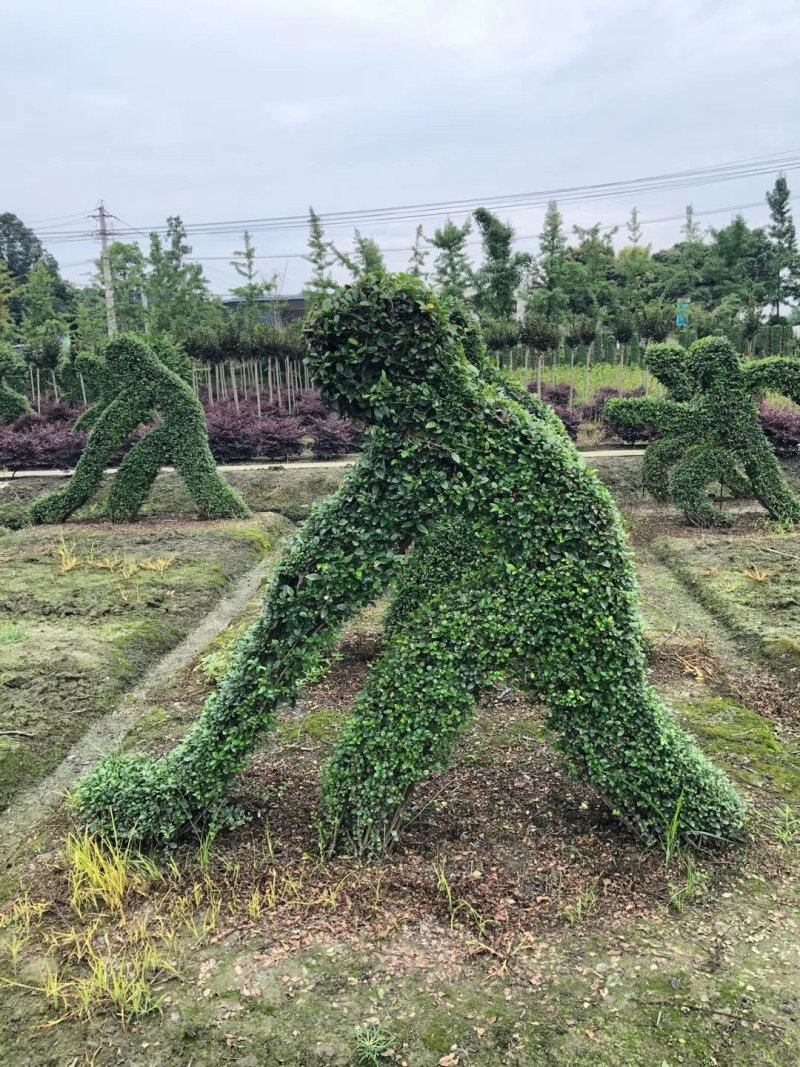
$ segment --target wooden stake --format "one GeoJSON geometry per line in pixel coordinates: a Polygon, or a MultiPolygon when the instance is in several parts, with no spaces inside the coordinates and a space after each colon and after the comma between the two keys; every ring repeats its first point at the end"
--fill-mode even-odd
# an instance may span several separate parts
{"type": "Polygon", "coordinates": [[[624,345],[620,345],[620,392],[624,392],[624,376],[625,356],[625,352],[624,345]]]}
{"type": "Polygon", "coordinates": [[[236,377],[234,362],[231,360],[229,362],[235,406],[237,413],[239,412],[239,398],[236,377]]]}
{"type": "Polygon", "coordinates": [[[592,347],[593,342],[586,348],[585,382],[584,404],[588,404],[589,400],[589,387],[590,367],[590,363],[592,347]]]}

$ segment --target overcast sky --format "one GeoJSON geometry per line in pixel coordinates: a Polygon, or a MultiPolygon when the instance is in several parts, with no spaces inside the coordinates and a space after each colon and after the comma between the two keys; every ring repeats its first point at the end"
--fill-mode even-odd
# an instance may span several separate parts
{"type": "MultiPolygon", "coordinates": [[[[320,212],[506,194],[643,176],[800,148],[800,0],[242,0],[0,0],[0,144],[0,211],[13,211],[29,223],[90,211],[100,199],[127,223],[146,228],[177,212],[189,223],[303,213],[311,203],[320,212]]],[[[774,175],[637,198],[643,219],[680,213],[688,199],[701,211],[760,200],[774,175]]],[[[265,272],[278,271],[286,294],[301,289],[308,265],[280,254],[304,252],[305,234],[290,232],[256,236],[265,272]]],[[[624,222],[633,204],[628,199],[564,208],[568,223],[624,222]]],[[[96,247],[87,243],[50,245],[68,277],[81,281],[96,247]]],[[[235,237],[197,237],[193,251],[199,256],[226,256],[241,244],[235,237]]],[[[414,223],[375,228],[372,235],[391,249],[410,245],[414,223]]],[[[526,209],[506,216],[523,236],[539,233],[542,210],[526,209]]],[[[233,275],[225,260],[204,262],[214,292],[227,292],[233,275]]],[[[656,248],[677,239],[678,222],[648,226],[644,235],[656,248]]],[[[389,267],[403,268],[407,253],[389,254],[389,267]]],[[[351,235],[339,228],[328,235],[347,247],[351,235]]],[[[731,213],[704,217],[706,224],[723,225],[731,213]]],[[[763,222],[766,209],[747,209],[746,217],[763,222]]],[[[800,171],[789,181],[800,194],[800,171]]],[[[535,251],[535,239],[519,245],[535,251]]]]}

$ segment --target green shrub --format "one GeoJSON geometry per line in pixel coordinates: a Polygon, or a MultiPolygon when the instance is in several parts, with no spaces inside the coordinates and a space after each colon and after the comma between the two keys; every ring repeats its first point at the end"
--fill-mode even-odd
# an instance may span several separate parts
{"type": "Polygon", "coordinates": [[[668,390],[667,397],[610,400],[605,407],[609,426],[622,434],[645,428],[660,430],[663,438],[649,445],[643,463],[643,484],[655,498],[674,503],[692,524],[708,527],[730,525],[732,515],[712,505],[708,497],[709,486],[719,482],[737,497],[753,495],[777,521],[792,524],[800,522],[800,503],[788,485],[761,425],[758,401],[766,392],[781,392],[794,400],[800,399],[800,360],[778,357],[747,363],[742,361],[727,338],[709,337],[694,342],[687,353],[677,345],[655,344],[646,351],[647,364],[668,390]]]}
{"type": "Polygon", "coordinates": [[[449,310],[416,279],[378,275],[341,289],[314,314],[308,327],[312,370],[327,403],[340,413],[373,425],[365,452],[334,496],[315,508],[273,574],[259,620],[238,643],[231,669],[185,739],[160,761],[129,756],[105,760],[79,787],[75,803],[91,826],[129,836],[167,838],[223,803],[226,790],[275,721],[280,706],[293,701],[346,620],[398,583],[385,645],[323,777],[323,812],[329,844],[361,854],[381,853],[396,835],[416,783],[447,765],[457,739],[470,721],[479,689],[501,675],[549,705],[549,721],[573,767],[588,777],[613,810],[650,841],[664,836],[679,811],[675,832],[682,839],[729,840],[741,832],[745,807],[725,777],[707,761],[648,686],[633,567],[616,510],[607,491],[586,467],[552,411],[507,384],[490,363],[475,326],[449,310]]]}
{"type": "Polygon", "coordinates": [[[22,361],[17,356],[10,344],[0,342],[0,426],[7,425],[24,415],[31,413],[32,409],[26,397],[20,393],[6,380],[17,372],[22,361]]]}
{"type": "Polygon", "coordinates": [[[203,409],[184,380],[160,361],[142,338],[131,334],[118,336],[106,349],[107,376],[113,393],[94,422],[86,447],[67,488],[36,501],[30,512],[33,523],[62,522],[93,496],[99,486],[106,466],[138,427],[151,421],[157,411],[163,421],[127,453],[113,482],[108,501],[108,515],[115,521],[129,521],[136,516],[160,468],[171,463],[178,469],[202,515],[219,518],[243,517],[250,513],[240,496],[220,476],[209,448],[207,431],[203,409]]]}

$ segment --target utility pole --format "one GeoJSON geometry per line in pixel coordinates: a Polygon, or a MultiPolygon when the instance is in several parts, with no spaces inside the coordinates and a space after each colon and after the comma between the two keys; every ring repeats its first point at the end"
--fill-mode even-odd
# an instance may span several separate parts
{"type": "Polygon", "coordinates": [[[91,216],[98,219],[100,232],[101,248],[101,260],[105,294],[107,325],[109,337],[114,337],[117,332],[117,326],[115,310],[113,284],[110,261],[108,250],[108,233],[106,221],[106,213],[102,199],[99,205],[97,215],[91,216]]]}

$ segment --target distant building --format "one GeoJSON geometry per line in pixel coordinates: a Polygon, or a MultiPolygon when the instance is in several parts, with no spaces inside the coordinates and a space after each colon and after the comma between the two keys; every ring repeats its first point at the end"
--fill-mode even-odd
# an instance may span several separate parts
{"type": "MultiPolygon", "coordinates": [[[[302,319],[305,314],[305,299],[303,295],[296,295],[288,296],[271,294],[259,298],[258,302],[262,308],[260,318],[261,322],[284,327],[302,319]]],[[[222,304],[233,313],[237,313],[243,302],[242,298],[235,296],[222,297],[222,304]]]]}

